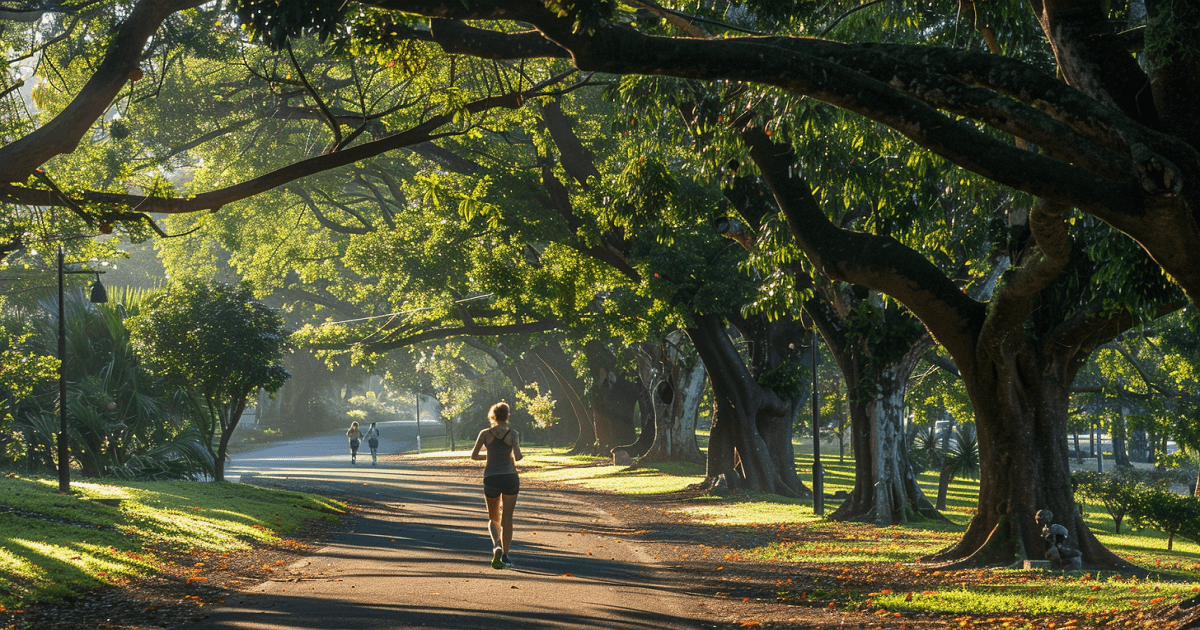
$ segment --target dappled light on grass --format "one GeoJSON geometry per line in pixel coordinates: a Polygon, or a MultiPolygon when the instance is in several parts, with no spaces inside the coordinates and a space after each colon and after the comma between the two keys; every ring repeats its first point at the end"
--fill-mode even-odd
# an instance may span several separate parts
{"type": "Polygon", "coordinates": [[[10,610],[37,601],[47,601],[81,593],[86,589],[153,572],[164,554],[237,552],[251,548],[250,542],[279,543],[279,534],[296,530],[309,521],[329,519],[346,508],[338,502],[323,497],[295,492],[275,491],[237,484],[184,482],[75,481],[71,495],[59,495],[55,478],[11,475],[0,479],[0,503],[15,511],[0,514],[0,585],[0,605],[10,610]],[[98,500],[120,500],[116,505],[98,500]]]}
{"type": "MultiPolygon", "coordinates": [[[[72,542],[80,537],[78,528],[54,523],[39,526],[39,530],[27,532],[24,537],[4,537],[0,574],[12,585],[8,588],[0,590],[0,605],[10,608],[24,606],[32,595],[40,600],[55,599],[76,594],[85,589],[120,580],[126,575],[150,573],[154,566],[151,560],[128,543],[128,538],[112,531],[98,531],[95,535],[89,534],[90,543],[72,542]]],[[[7,532],[12,523],[3,522],[0,526],[7,532]]]]}
{"type": "Polygon", "coordinates": [[[525,457],[519,464],[523,467],[533,467],[542,468],[568,466],[595,465],[604,465],[611,462],[611,458],[589,455],[569,455],[570,447],[552,447],[533,445],[523,445],[522,449],[525,457]]]}
{"type": "Polygon", "coordinates": [[[811,523],[820,522],[824,519],[815,515],[812,510],[811,500],[793,499],[781,497],[747,493],[730,500],[702,499],[695,501],[693,505],[677,510],[703,523],[732,526],[743,525],[761,525],[785,523],[811,523]]]}
{"type": "Polygon", "coordinates": [[[952,544],[960,534],[955,531],[940,531],[902,527],[879,527],[854,523],[819,522],[808,525],[776,528],[776,541],[737,552],[733,557],[746,560],[773,562],[837,564],[866,563],[907,563],[952,544]]]}
{"type": "Polygon", "coordinates": [[[632,469],[614,466],[580,465],[573,467],[563,464],[526,471],[522,473],[532,479],[570,484],[597,490],[615,492],[623,494],[664,494],[680,491],[690,485],[703,481],[703,466],[692,464],[666,463],[632,469]]]}
{"type": "Polygon", "coordinates": [[[1092,574],[1056,576],[1039,572],[998,570],[978,572],[979,578],[969,585],[960,586],[951,581],[947,587],[929,591],[892,592],[870,594],[873,606],[892,611],[925,611],[954,614],[991,615],[1015,614],[1038,615],[1061,614],[1111,613],[1142,609],[1173,603],[1197,594],[1200,589],[1190,583],[1162,582],[1116,579],[1094,580],[1092,574]]]}
{"type": "Polygon", "coordinates": [[[1126,560],[1148,569],[1154,574],[1161,574],[1177,579],[1200,581],[1200,544],[1177,537],[1172,552],[1166,552],[1166,535],[1153,530],[1140,530],[1136,535],[1124,534],[1119,536],[1094,530],[1100,542],[1126,560]]]}

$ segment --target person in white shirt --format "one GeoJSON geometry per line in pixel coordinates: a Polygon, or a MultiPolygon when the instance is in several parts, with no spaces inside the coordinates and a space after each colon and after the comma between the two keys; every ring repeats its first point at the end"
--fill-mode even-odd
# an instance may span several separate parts
{"type": "Polygon", "coordinates": [[[380,433],[375,422],[372,422],[365,434],[366,439],[371,452],[372,461],[372,465],[375,466],[377,461],[377,451],[379,444],[379,437],[380,433]]]}

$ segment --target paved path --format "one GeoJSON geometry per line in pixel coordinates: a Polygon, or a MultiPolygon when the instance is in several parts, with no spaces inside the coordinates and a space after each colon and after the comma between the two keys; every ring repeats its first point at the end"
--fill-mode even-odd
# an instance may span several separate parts
{"type": "Polygon", "coordinates": [[[309,487],[335,495],[353,494],[374,503],[349,518],[315,554],[287,568],[294,573],[253,587],[243,596],[209,612],[209,618],[187,627],[197,629],[252,629],[533,628],[628,629],[713,627],[689,612],[702,609],[637,544],[623,539],[629,532],[613,517],[587,502],[585,496],[526,489],[518,503],[516,537],[511,553],[515,569],[492,570],[484,506],[476,472],[467,477],[450,470],[421,464],[420,458],[393,458],[377,466],[350,466],[346,455],[328,456],[329,435],[239,456],[230,466],[230,473],[255,484],[309,487]]]}

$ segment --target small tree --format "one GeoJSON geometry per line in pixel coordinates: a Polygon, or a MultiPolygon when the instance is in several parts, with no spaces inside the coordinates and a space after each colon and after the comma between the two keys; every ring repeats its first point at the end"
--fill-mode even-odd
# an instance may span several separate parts
{"type": "Polygon", "coordinates": [[[550,442],[550,436],[549,429],[557,423],[558,419],[555,413],[556,400],[552,398],[549,391],[543,393],[538,382],[531,382],[524,390],[520,390],[515,393],[515,398],[525,410],[533,419],[534,426],[545,431],[548,445],[550,442]]]}
{"type": "Polygon", "coordinates": [[[130,322],[134,342],[141,356],[155,370],[178,380],[191,397],[195,407],[197,425],[216,464],[213,478],[223,481],[228,442],[241,417],[248,399],[260,389],[275,392],[290,375],[280,363],[288,341],[282,318],[273,310],[254,299],[248,286],[194,281],[174,282],[152,300],[147,311],[130,322]]]}
{"type": "Polygon", "coordinates": [[[1086,500],[1100,502],[1113,520],[1115,533],[1120,535],[1120,529],[1123,519],[1137,504],[1139,493],[1145,491],[1145,476],[1131,468],[1118,468],[1108,473],[1100,473],[1093,471],[1077,471],[1071,477],[1079,495],[1086,500]]]}
{"type": "Polygon", "coordinates": [[[1200,540],[1200,498],[1188,495],[1181,495],[1161,486],[1151,486],[1137,494],[1135,504],[1131,512],[1131,518],[1136,525],[1152,527],[1168,534],[1167,551],[1173,550],[1173,541],[1176,535],[1195,541],[1200,540]]]}

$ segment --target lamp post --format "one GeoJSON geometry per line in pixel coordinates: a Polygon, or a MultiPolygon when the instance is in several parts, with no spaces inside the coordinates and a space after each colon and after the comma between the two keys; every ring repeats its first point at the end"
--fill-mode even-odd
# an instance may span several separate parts
{"type": "Polygon", "coordinates": [[[818,352],[816,328],[812,334],[812,411],[814,436],[813,437],[813,510],[816,515],[822,515],[824,507],[823,496],[823,474],[820,456],[820,444],[818,406],[817,356],[818,352]]]}
{"type": "Polygon", "coordinates": [[[67,402],[66,365],[65,361],[66,345],[64,306],[64,274],[96,274],[96,280],[91,289],[89,300],[94,303],[107,303],[107,294],[99,279],[100,271],[72,270],[64,270],[64,254],[60,245],[57,257],[58,285],[58,358],[60,359],[59,380],[60,429],[57,438],[59,485],[59,493],[68,493],[70,489],[67,402]]]}

